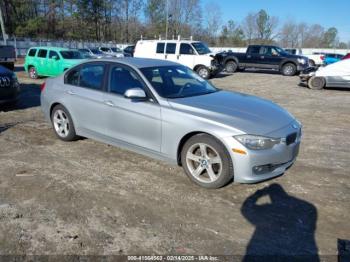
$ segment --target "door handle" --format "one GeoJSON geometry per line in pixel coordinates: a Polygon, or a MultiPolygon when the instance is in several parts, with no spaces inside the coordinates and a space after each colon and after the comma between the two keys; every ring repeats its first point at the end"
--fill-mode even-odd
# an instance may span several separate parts
{"type": "Polygon", "coordinates": [[[69,89],[66,93],[70,95],[75,95],[76,93],[70,90],[69,89]]]}
{"type": "Polygon", "coordinates": [[[104,105],[105,104],[112,107],[114,106],[114,103],[111,101],[104,101],[104,105]]]}
{"type": "Polygon", "coordinates": [[[263,59],[266,57],[262,56],[259,58],[263,59]]]}
{"type": "Polygon", "coordinates": [[[251,58],[251,55],[247,55],[247,58],[251,58]]]}

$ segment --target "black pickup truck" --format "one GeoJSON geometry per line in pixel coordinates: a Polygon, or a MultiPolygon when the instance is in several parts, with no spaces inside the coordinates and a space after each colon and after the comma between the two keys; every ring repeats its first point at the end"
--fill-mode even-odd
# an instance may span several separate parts
{"type": "Polygon", "coordinates": [[[232,73],[238,70],[243,70],[246,68],[267,69],[272,70],[276,70],[280,71],[283,75],[290,76],[294,75],[303,70],[309,67],[309,61],[307,57],[300,56],[291,54],[287,52],[281,48],[276,46],[264,45],[250,45],[247,49],[246,53],[224,52],[218,54],[221,59],[220,64],[224,66],[226,72],[232,73]]]}
{"type": "Polygon", "coordinates": [[[0,65],[1,65],[13,71],[16,58],[15,48],[13,46],[9,45],[0,45],[0,65]]]}

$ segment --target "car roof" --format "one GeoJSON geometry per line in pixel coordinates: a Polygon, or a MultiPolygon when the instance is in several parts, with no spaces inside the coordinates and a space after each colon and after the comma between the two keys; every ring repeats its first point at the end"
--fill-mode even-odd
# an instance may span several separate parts
{"type": "Polygon", "coordinates": [[[57,47],[45,46],[35,46],[37,47],[32,47],[29,49],[45,49],[55,51],[66,51],[75,50],[73,49],[65,48],[61,47],[57,47]]]}
{"type": "Polygon", "coordinates": [[[120,63],[134,67],[139,68],[153,67],[166,66],[176,66],[180,65],[177,63],[165,60],[156,59],[144,58],[125,57],[123,58],[117,58],[119,59],[114,58],[108,59],[109,58],[104,58],[96,60],[89,60],[89,62],[105,62],[120,63]]]}
{"type": "Polygon", "coordinates": [[[152,42],[156,43],[160,42],[175,43],[199,43],[202,41],[188,40],[167,40],[163,39],[161,40],[140,40],[137,42],[149,42],[154,43],[152,42]]]}

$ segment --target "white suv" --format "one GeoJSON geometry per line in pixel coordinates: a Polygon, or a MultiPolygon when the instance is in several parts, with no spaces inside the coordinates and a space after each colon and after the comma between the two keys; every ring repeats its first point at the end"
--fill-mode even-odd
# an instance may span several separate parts
{"type": "Polygon", "coordinates": [[[214,55],[210,50],[204,43],[196,41],[182,40],[139,40],[136,45],[134,55],[134,57],[145,58],[151,58],[168,60],[182,64],[190,68],[203,78],[207,79],[219,72],[219,65],[214,55]]]}

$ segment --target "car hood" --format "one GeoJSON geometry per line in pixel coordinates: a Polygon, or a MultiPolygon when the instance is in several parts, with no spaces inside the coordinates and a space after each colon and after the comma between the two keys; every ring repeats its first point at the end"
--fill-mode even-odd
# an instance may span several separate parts
{"type": "Polygon", "coordinates": [[[199,96],[183,98],[169,100],[170,105],[174,108],[185,112],[229,126],[249,134],[264,135],[283,127],[295,120],[295,118],[286,110],[270,101],[253,96],[235,92],[223,91],[213,93],[199,96]]]}
{"type": "Polygon", "coordinates": [[[0,65],[0,75],[3,76],[12,76],[13,74],[13,72],[6,68],[0,65]]]}
{"type": "Polygon", "coordinates": [[[315,74],[317,75],[315,76],[325,76],[323,77],[330,76],[349,76],[350,74],[350,60],[348,59],[344,60],[342,60],[318,69],[315,74]]]}
{"type": "Polygon", "coordinates": [[[88,60],[89,59],[65,59],[64,62],[65,65],[73,66],[88,60]]]}

